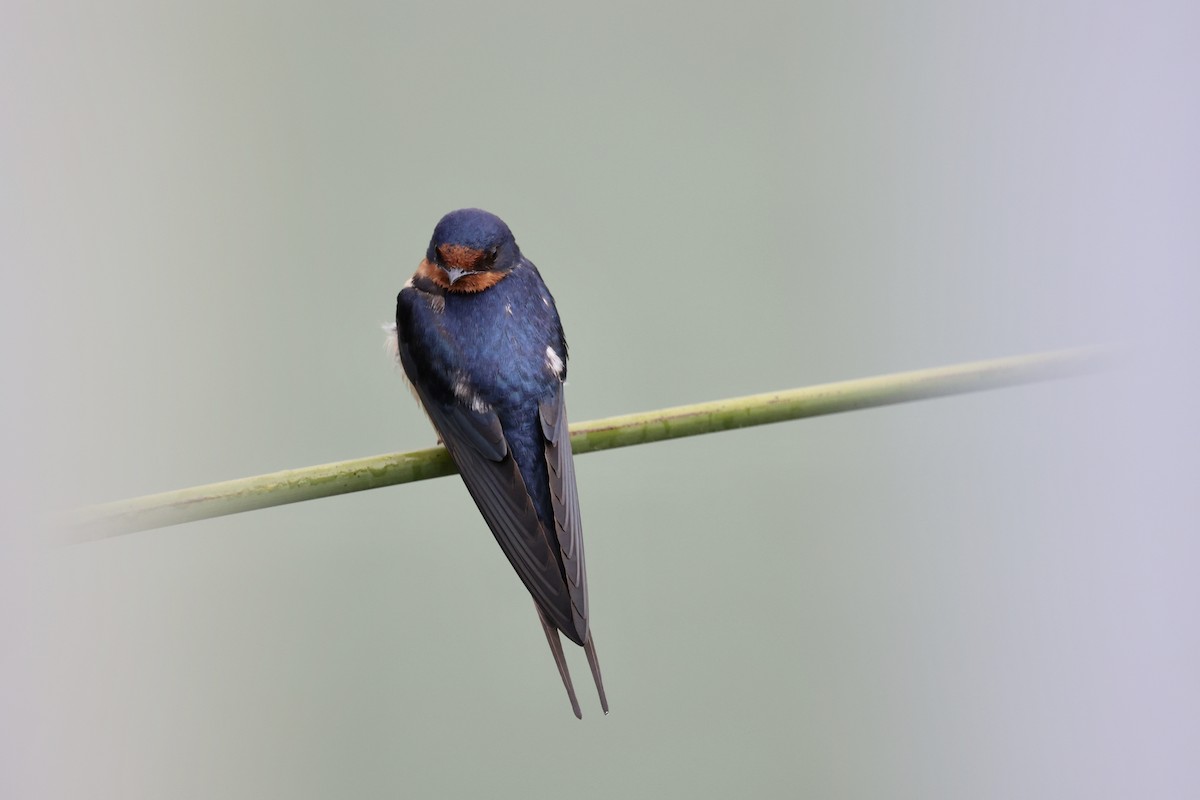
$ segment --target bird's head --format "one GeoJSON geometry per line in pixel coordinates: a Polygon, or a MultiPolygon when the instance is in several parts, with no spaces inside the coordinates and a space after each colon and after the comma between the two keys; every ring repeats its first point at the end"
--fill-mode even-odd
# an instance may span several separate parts
{"type": "Polygon", "coordinates": [[[447,291],[468,293],[481,291],[492,286],[504,277],[520,260],[520,251],[509,228],[499,217],[480,209],[468,208],[450,212],[443,217],[436,226],[420,271],[447,291]]]}

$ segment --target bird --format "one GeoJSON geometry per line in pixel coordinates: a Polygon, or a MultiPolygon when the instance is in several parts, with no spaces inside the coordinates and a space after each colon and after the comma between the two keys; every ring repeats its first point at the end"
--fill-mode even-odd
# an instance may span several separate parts
{"type": "Polygon", "coordinates": [[[534,264],[523,255],[509,227],[496,215],[475,207],[448,212],[436,225],[423,260],[397,296],[394,349],[408,383],[456,465],[468,491],[501,548],[532,597],[552,655],[576,717],[583,718],[564,655],[560,634],[584,649],[604,714],[608,707],[589,618],[588,593],[578,493],[564,397],[568,352],[555,301],[534,264]]]}

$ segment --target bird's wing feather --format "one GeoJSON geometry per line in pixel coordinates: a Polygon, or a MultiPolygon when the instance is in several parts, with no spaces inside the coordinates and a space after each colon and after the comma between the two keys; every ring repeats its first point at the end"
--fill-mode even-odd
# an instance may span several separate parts
{"type": "Polygon", "coordinates": [[[554,517],[554,526],[571,601],[571,610],[579,643],[586,642],[588,633],[588,608],[586,575],[580,511],[563,387],[561,383],[556,388],[554,394],[539,404],[539,412],[545,443],[545,456],[548,469],[549,485],[554,517]]]}

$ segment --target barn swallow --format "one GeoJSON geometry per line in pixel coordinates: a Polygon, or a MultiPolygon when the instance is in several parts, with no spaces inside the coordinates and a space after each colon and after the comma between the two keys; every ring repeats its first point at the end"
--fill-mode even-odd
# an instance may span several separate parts
{"type": "Polygon", "coordinates": [[[578,496],[564,398],[568,349],[554,300],[533,263],[523,256],[508,226],[498,217],[480,209],[461,209],[445,215],[436,225],[424,259],[397,297],[395,346],[407,380],[461,473],[462,480],[501,548],[533,598],[545,635],[577,719],[582,716],[566,663],[559,633],[584,648],[605,714],[608,708],[589,622],[586,572],[578,496]]]}

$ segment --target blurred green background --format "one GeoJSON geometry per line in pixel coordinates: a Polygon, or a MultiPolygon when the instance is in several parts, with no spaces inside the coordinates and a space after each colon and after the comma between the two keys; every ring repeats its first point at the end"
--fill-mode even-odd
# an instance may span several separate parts
{"type": "Polygon", "coordinates": [[[6,2],[0,19],[5,480],[0,794],[6,797],[1196,797],[1200,656],[1196,587],[1200,429],[1197,423],[1197,7],[1193,4],[920,2],[908,3],[595,4],[6,2]],[[1125,367],[1102,376],[850,414],[581,457],[578,463],[595,629],[613,714],[601,716],[578,648],[569,652],[586,717],[573,719],[528,598],[455,478],[251,513],[65,549],[46,549],[38,527],[44,511],[433,443],[434,434],[384,353],[381,329],[441,214],[468,204],[500,213],[554,291],[571,346],[570,411],[577,420],[833,380],[1081,344],[1128,345],[1125,367]]]}

